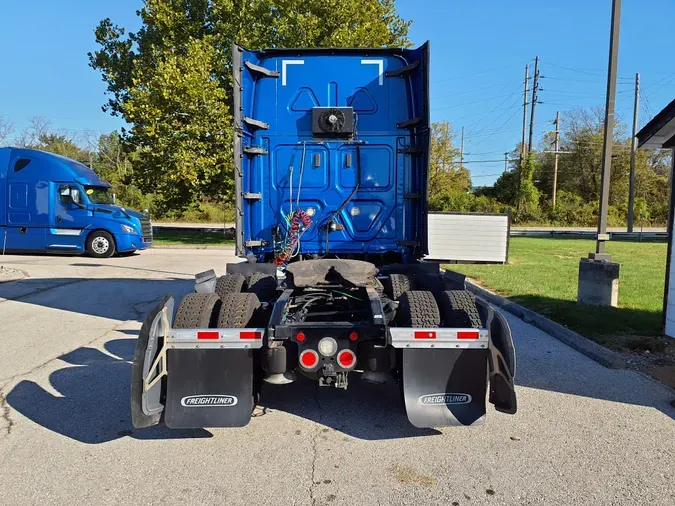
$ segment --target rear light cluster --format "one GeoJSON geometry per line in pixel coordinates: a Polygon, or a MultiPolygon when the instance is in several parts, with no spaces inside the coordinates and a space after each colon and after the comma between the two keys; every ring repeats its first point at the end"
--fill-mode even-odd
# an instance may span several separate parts
{"type": "MultiPolygon", "coordinates": [[[[332,338],[328,337],[320,340],[317,346],[317,351],[310,349],[306,349],[301,352],[299,358],[299,363],[300,367],[306,370],[314,370],[319,366],[320,356],[333,360],[333,356],[342,369],[350,370],[356,367],[357,359],[356,355],[351,349],[345,349],[339,350],[337,341],[332,338]]],[[[298,333],[295,338],[300,342],[306,341],[303,333],[298,333]]],[[[354,340],[351,335],[350,339],[354,340]]]]}

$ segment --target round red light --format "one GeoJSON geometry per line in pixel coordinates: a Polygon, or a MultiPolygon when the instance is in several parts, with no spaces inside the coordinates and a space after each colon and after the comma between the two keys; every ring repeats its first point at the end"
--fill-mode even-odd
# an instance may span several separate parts
{"type": "Polygon", "coordinates": [[[349,339],[353,341],[356,341],[358,338],[358,334],[355,332],[351,332],[349,336],[349,339]]]}
{"type": "Polygon", "coordinates": [[[305,341],[306,337],[304,333],[300,332],[296,335],[296,340],[300,342],[305,341]]]}
{"type": "Polygon", "coordinates": [[[349,350],[342,350],[338,355],[338,363],[344,368],[348,368],[352,367],[355,363],[356,359],[354,353],[349,350]]]}
{"type": "Polygon", "coordinates": [[[311,368],[315,367],[318,362],[318,356],[315,351],[309,350],[305,350],[307,351],[302,352],[300,356],[300,361],[303,366],[307,368],[311,368]]]}

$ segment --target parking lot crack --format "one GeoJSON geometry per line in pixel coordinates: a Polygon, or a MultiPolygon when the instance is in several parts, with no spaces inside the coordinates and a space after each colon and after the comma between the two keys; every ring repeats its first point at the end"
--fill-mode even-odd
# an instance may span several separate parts
{"type": "Polygon", "coordinates": [[[10,415],[10,408],[6,401],[4,394],[0,393],[0,416],[6,424],[5,430],[7,435],[11,435],[12,427],[14,426],[14,422],[10,415]]]}
{"type": "Polygon", "coordinates": [[[320,426],[323,415],[323,410],[316,391],[313,396],[319,412],[319,414],[315,433],[312,439],[312,453],[311,472],[309,490],[310,501],[313,506],[317,504],[318,499],[315,495],[315,488],[318,483],[316,474],[317,474],[318,443],[321,432],[320,426]]]}

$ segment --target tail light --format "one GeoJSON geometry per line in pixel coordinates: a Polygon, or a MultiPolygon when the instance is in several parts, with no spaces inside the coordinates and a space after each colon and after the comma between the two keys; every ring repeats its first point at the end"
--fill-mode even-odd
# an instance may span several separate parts
{"type": "Polygon", "coordinates": [[[414,338],[417,339],[436,339],[436,332],[434,331],[415,331],[414,334],[414,338]]]}
{"type": "Polygon", "coordinates": [[[475,330],[477,331],[458,331],[457,334],[457,339],[478,339],[479,337],[479,331],[475,330]]]}
{"type": "Polygon", "coordinates": [[[328,337],[320,340],[317,347],[319,352],[322,355],[326,357],[331,357],[337,352],[338,348],[337,342],[332,338],[328,337]]]}
{"type": "Polygon", "coordinates": [[[240,332],[240,339],[260,339],[262,338],[262,334],[261,332],[253,331],[244,331],[240,332]]]}
{"type": "Polygon", "coordinates": [[[356,365],[356,356],[354,352],[350,350],[346,349],[339,352],[337,358],[338,363],[342,368],[347,369],[353,369],[356,365]]]}
{"type": "Polygon", "coordinates": [[[302,368],[309,370],[313,369],[317,366],[319,361],[319,357],[317,352],[313,350],[305,350],[300,354],[299,361],[302,368]]]}

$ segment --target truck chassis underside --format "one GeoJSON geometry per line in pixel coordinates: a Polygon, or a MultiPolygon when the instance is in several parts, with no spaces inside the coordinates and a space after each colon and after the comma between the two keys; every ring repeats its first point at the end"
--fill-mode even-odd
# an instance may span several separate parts
{"type": "Polygon", "coordinates": [[[464,290],[463,277],[449,273],[439,274],[437,265],[382,266],[379,270],[367,262],[318,260],[300,262],[304,270],[289,268],[286,278],[277,280],[265,264],[230,264],[227,275],[217,278],[212,271],[196,276],[195,293],[187,294],[174,314],[174,301],[169,295],[149,314],[141,330],[133,366],[132,391],[132,421],[137,428],[163,423],[172,428],[229,427],[246,425],[266,383],[283,384],[295,382],[299,374],[317,381],[319,385],[347,389],[349,378],[359,371],[362,380],[380,383],[399,382],[410,422],[419,427],[481,424],[485,420],[487,391],[490,400],[500,412],[516,413],[514,385],[515,354],[509,329],[502,316],[464,290]]]}

